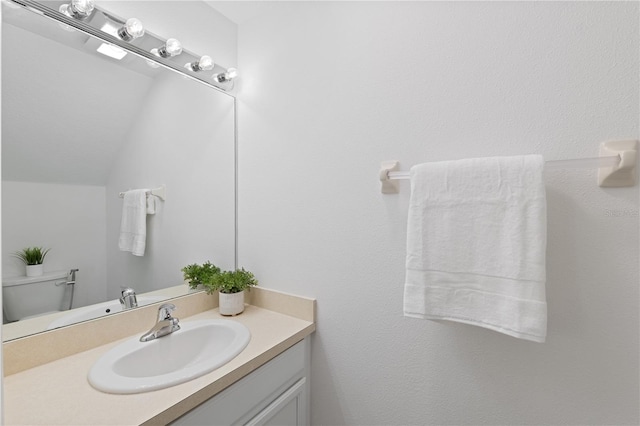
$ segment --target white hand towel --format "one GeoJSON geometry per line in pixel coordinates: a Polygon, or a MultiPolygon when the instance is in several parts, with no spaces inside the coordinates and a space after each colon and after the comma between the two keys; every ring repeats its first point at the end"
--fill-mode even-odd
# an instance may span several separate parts
{"type": "Polygon", "coordinates": [[[147,196],[146,203],[146,213],[149,215],[154,215],[156,212],[157,201],[158,197],[154,195],[150,194],[147,196]]]}
{"type": "Polygon", "coordinates": [[[144,189],[125,191],[123,204],[119,242],[119,250],[130,252],[134,255],[139,256],[144,256],[146,244],[146,217],[147,211],[146,190],[144,189]]]}
{"type": "Polygon", "coordinates": [[[546,337],[547,308],[545,292],[546,202],[543,178],[544,160],[540,155],[483,158],[421,164],[411,168],[411,196],[408,216],[406,274],[404,297],[404,315],[417,318],[455,321],[487,328],[519,338],[543,343],[546,337]]]}

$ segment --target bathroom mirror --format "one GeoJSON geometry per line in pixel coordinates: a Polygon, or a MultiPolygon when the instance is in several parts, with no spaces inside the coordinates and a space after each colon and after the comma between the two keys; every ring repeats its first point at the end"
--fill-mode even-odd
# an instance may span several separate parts
{"type": "MultiPolygon", "coordinates": [[[[78,269],[75,286],[64,285],[63,311],[69,307],[73,290],[73,310],[37,316],[3,325],[4,341],[45,330],[53,324],[64,325],[91,318],[86,309],[105,315],[115,311],[106,305],[118,299],[122,287],[132,287],[144,304],[188,293],[180,268],[190,263],[210,260],[225,270],[235,267],[235,98],[163,67],[151,67],[147,60],[129,53],[119,60],[98,52],[101,41],[20,7],[2,2],[2,280],[26,274],[23,266],[11,254],[26,247],[41,246],[51,249],[44,262],[45,272],[78,269]],[[132,189],[152,189],[166,186],[166,200],[155,200],[155,214],[146,215],[146,249],[143,257],[118,250],[122,204],[120,193],[132,189]]],[[[38,291],[24,297],[30,301],[47,295],[38,291]]]]}

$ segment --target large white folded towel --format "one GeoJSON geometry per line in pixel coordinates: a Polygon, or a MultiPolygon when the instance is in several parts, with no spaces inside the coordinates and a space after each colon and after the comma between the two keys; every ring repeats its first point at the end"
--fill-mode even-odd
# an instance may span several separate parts
{"type": "Polygon", "coordinates": [[[119,250],[130,252],[134,255],[139,256],[144,256],[146,244],[146,220],[147,210],[146,189],[129,190],[124,193],[124,197],[119,240],[119,250]]]}
{"type": "Polygon", "coordinates": [[[408,216],[406,274],[404,294],[404,316],[428,319],[456,321],[484,327],[519,338],[543,343],[546,337],[547,309],[545,292],[546,202],[543,178],[544,159],[537,155],[484,158],[421,164],[411,168],[411,196],[408,216]]]}

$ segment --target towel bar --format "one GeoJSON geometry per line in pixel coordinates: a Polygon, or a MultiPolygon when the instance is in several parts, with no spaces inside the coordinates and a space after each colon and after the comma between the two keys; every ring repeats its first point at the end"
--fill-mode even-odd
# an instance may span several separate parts
{"type": "MultiPolygon", "coordinates": [[[[591,158],[545,161],[545,169],[574,168],[598,168],[598,185],[602,187],[622,187],[635,186],[636,178],[637,150],[638,140],[622,140],[603,142],[600,147],[600,156],[591,158]]],[[[384,194],[399,193],[398,180],[410,179],[410,173],[406,171],[399,171],[399,162],[394,160],[382,162],[379,174],[379,178],[381,182],[381,192],[384,194]]]]}
{"type": "MultiPolygon", "coordinates": [[[[161,199],[163,201],[165,201],[166,197],[166,185],[162,184],[160,187],[145,191],[147,195],[154,195],[161,199]]],[[[124,198],[125,192],[120,192],[119,195],[120,198],[124,198]]]]}

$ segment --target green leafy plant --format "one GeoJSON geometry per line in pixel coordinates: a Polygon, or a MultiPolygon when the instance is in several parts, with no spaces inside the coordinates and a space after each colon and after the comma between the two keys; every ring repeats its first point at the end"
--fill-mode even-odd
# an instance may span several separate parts
{"type": "Polygon", "coordinates": [[[43,264],[45,257],[50,250],[51,249],[45,249],[41,247],[28,247],[14,253],[13,256],[19,259],[26,265],[36,265],[43,264]]]}
{"type": "Polygon", "coordinates": [[[201,284],[207,293],[211,294],[217,291],[228,294],[236,293],[247,289],[258,284],[257,280],[253,274],[243,268],[232,271],[223,271],[212,263],[208,261],[201,265],[197,264],[191,264],[186,266],[181,269],[184,279],[188,281],[190,288],[195,289],[201,284]]]}
{"type": "Polygon", "coordinates": [[[197,264],[188,265],[181,269],[184,279],[189,281],[189,288],[196,289],[200,285],[207,285],[213,282],[214,277],[221,273],[221,269],[208,261],[201,265],[197,264]]]}
{"type": "Polygon", "coordinates": [[[218,291],[222,293],[229,294],[235,293],[246,290],[253,286],[257,286],[258,282],[252,273],[243,268],[233,271],[224,271],[213,277],[213,281],[204,284],[205,289],[208,294],[218,291]]]}

